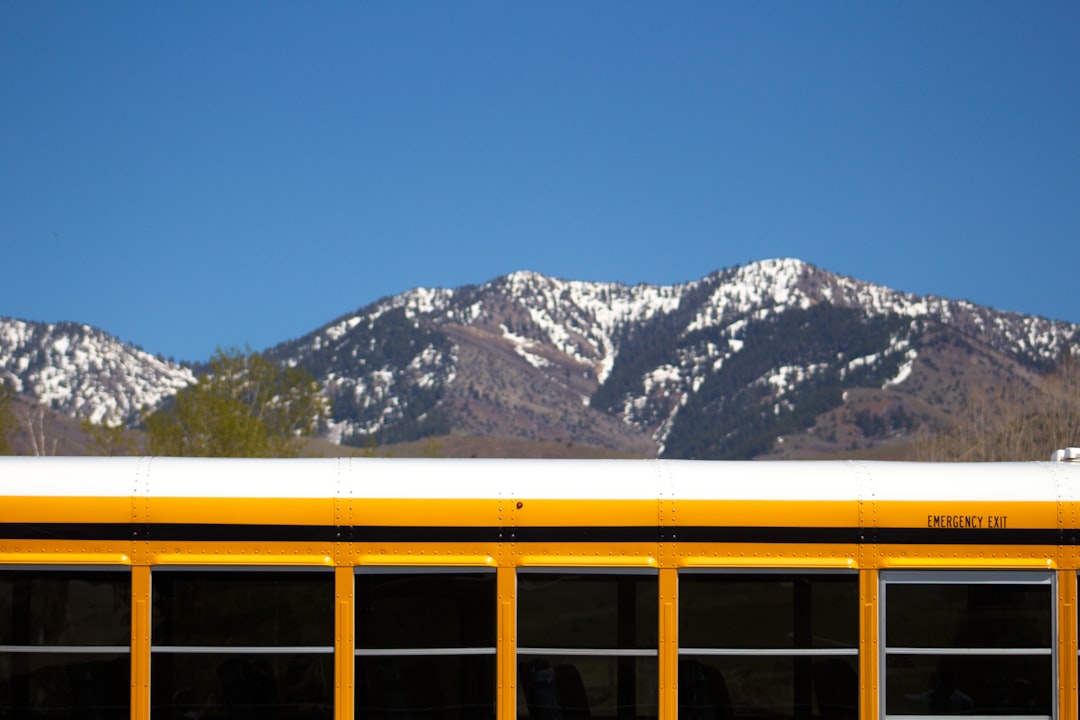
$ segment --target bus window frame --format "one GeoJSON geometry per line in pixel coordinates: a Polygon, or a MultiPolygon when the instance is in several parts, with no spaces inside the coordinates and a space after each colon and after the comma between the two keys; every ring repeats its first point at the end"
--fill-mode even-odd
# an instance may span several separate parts
{"type": "MultiPolygon", "coordinates": [[[[131,684],[131,659],[134,655],[132,634],[129,627],[127,644],[119,645],[95,645],[47,644],[43,642],[39,644],[20,644],[0,645],[0,654],[13,656],[22,655],[98,656],[104,658],[118,656],[128,658],[122,662],[129,670],[127,685],[131,684]]],[[[43,573],[66,576],[68,580],[75,578],[80,574],[114,574],[127,584],[128,612],[133,618],[134,608],[130,605],[133,587],[132,566],[125,564],[45,564],[37,563],[19,564],[5,563],[0,565],[0,573],[25,574],[43,573]]],[[[128,714],[132,711],[130,692],[127,696],[128,714]]]]}
{"type": "Polygon", "coordinates": [[[491,575],[493,580],[493,591],[497,596],[497,568],[488,566],[466,566],[388,565],[367,566],[354,566],[354,605],[353,610],[354,636],[354,657],[376,657],[422,655],[496,655],[498,647],[497,622],[494,612],[491,619],[493,643],[490,647],[449,647],[399,648],[373,648],[361,646],[359,641],[362,635],[358,614],[359,604],[355,582],[355,578],[360,575],[461,575],[466,574],[491,575]]]}
{"type": "Polygon", "coordinates": [[[881,570],[878,574],[878,691],[875,699],[878,719],[883,720],[940,720],[956,716],[935,714],[887,714],[888,670],[887,660],[891,650],[893,655],[983,656],[1008,651],[1017,656],[1050,656],[1050,714],[964,714],[968,718],[992,718],[996,720],[1056,720],[1061,717],[1058,688],[1060,665],[1057,637],[1059,632],[1058,591],[1057,571],[1050,569],[979,569],[951,568],[947,569],[899,569],[881,570]],[[890,585],[1014,585],[1048,587],[1049,638],[1045,652],[1040,648],[959,647],[954,645],[923,648],[919,647],[889,646],[887,628],[888,594],[887,590],[890,585]]]}
{"type": "MultiPolygon", "coordinates": [[[[514,568],[515,598],[514,606],[516,635],[519,640],[521,636],[521,604],[520,581],[522,576],[617,577],[621,578],[633,576],[651,578],[655,584],[655,607],[652,616],[657,633],[655,645],[648,647],[621,648],[617,647],[573,647],[522,645],[516,643],[514,659],[515,672],[520,674],[522,660],[550,658],[577,658],[614,661],[655,662],[657,707],[659,713],[659,683],[661,644],[659,629],[661,607],[660,598],[660,569],[656,567],[629,566],[559,565],[521,565],[514,568]]],[[[521,693],[525,691],[519,680],[519,697],[517,718],[527,717],[521,713],[521,693]]],[[[580,712],[580,708],[573,707],[566,710],[571,716],[580,712]]],[[[606,718],[606,715],[596,715],[593,707],[592,718],[606,718]]],[[[615,707],[617,713],[620,707],[617,699],[615,707]]],[[[630,689],[636,688],[636,674],[635,683],[630,689]]]]}
{"type": "MultiPolygon", "coordinates": [[[[150,607],[150,632],[146,641],[149,653],[150,671],[154,676],[154,657],[172,656],[183,658],[177,662],[185,662],[184,656],[225,656],[261,658],[295,656],[330,657],[331,668],[336,651],[335,642],[336,628],[332,625],[327,645],[192,645],[188,644],[168,645],[156,644],[154,638],[155,614],[158,605],[155,600],[150,607]]],[[[177,576],[199,574],[229,575],[239,578],[246,574],[257,575],[311,574],[325,576],[329,603],[326,611],[333,612],[335,601],[335,575],[334,568],[320,565],[279,565],[271,562],[264,565],[236,564],[150,565],[150,593],[153,598],[156,579],[163,575],[177,576]]],[[[337,691],[331,686],[329,696],[329,710],[331,719],[336,714],[337,691]]],[[[151,682],[148,700],[151,718],[155,713],[154,694],[155,683],[151,682]]]]}
{"type": "MultiPolygon", "coordinates": [[[[335,650],[333,632],[328,645],[295,646],[273,645],[157,645],[154,640],[154,633],[151,632],[149,640],[149,653],[172,654],[314,654],[333,654],[335,650]]],[[[332,567],[316,566],[283,566],[271,564],[263,565],[213,565],[155,565],[150,568],[151,593],[153,593],[155,577],[161,573],[178,575],[192,573],[235,574],[268,574],[303,573],[322,574],[327,576],[332,598],[333,592],[334,573],[332,567]]],[[[152,607],[151,618],[151,628],[155,623],[152,607]]]]}
{"type": "Polygon", "coordinates": [[[500,693],[498,685],[498,644],[497,610],[498,604],[497,568],[492,566],[426,565],[380,565],[355,565],[351,574],[353,580],[352,607],[353,647],[352,658],[354,678],[352,690],[354,700],[360,691],[361,681],[358,666],[363,659],[421,658],[455,658],[492,657],[491,680],[493,693],[490,699],[492,710],[497,711],[500,693]],[[480,647],[457,646],[417,647],[363,647],[359,639],[363,637],[363,624],[360,617],[360,608],[362,601],[356,580],[361,575],[374,576],[406,576],[410,577],[448,575],[491,576],[492,607],[491,622],[492,645],[480,647]]]}
{"type": "MultiPolygon", "coordinates": [[[[794,662],[800,659],[811,660],[829,658],[853,659],[857,682],[861,671],[860,642],[858,625],[860,570],[853,568],[804,568],[793,566],[789,567],[682,567],[678,569],[679,588],[678,593],[679,602],[678,615],[682,618],[683,578],[687,576],[727,576],[736,578],[761,577],[794,578],[812,576],[844,577],[850,580],[855,594],[855,614],[852,618],[855,628],[855,635],[851,647],[814,647],[812,643],[807,647],[782,647],[687,647],[681,640],[681,626],[677,653],[679,663],[694,658],[726,657],[731,658],[789,658],[794,662]]],[[[799,717],[798,708],[792,707],[793,718],[799,717]]],[[[857,708],[862,692],[856,692],[855,699],[857,708]]],[[[798,681],[793,676],[793,691],[798,681]]],[[[791,598],[794,610],[795,598],[791,598]]]]}
{"type": "MultiPolygon", "coordinates": [[[[122,573],[126,574],[128,583],[128,597],[131,597],[132,574],[130,565],[116,564],[80,564],[76,565],[60,564],[55,565],[43,564],[6,564],[0,565],[0,573],[15,572],[74,573],[122,573]]],[[[54,652],[60,654],[132,654],[132,643],[130,637],[127,645],[48,645],[44,644],[24,645],[17,644],[0,646],[0,652],[15,652],[38,653],[54,652]]]]}

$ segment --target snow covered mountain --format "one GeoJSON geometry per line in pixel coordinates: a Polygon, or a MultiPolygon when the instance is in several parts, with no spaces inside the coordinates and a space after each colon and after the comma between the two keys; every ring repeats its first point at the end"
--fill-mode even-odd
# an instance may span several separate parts
{"type": "Polygon", "coordinates": [[[90,326],[71,323],[48,324],[27,322],[0,317],[0,380],[6,380],[14,390],[64,414],[110,425],[135,422],[144,406],[153,407],[194,380],[194,374],[188,369],[155,357],[123,343],[116,338],[90,326]]]}
{"type": "MultiPolygon", "coordinates": [[[[383,299],[267,351],[268,357],[307,368],[324,386],[335,407],[326,435],[338,442],[361,445],[373,434],[380,444],[444,433],[554,440],[609,447],[648,456],[719,458],[803,455],[887,443],[953,412],[968,391],[1017,378],[1033,383],[1065,353],[1080,354],[1080,327],[933,296],[919,297],[831,273],[797,260],[783,258],[717,271],[697,281],[669,286],[564,281],[529,272],[516,272],[481,285],[449,289],[417,289],[383,299]]],[[[134,350],[87,326],[41,326],[0,319],[0,373],[17,378],[20,388],[65,413],[101,420],[133,419],[144,403],[152,405],[192,380],[191,372],[134,350]]]]}
{"type": "Polygon", "coordinates": [[[1035,376],[1066,352],[1078,352],[1080,326],[995,310],[960,301],[910,295],[824,271],[798,260],[784,258],[723,270],[685,285],[663,286],[564,281],[528,272],[513,273],[480,286],[445,290],[418,289],[380,301],[270,351],[275,358],[307,367],[325,384],[334,401],[333,438],[354,443],[373,433],[388,441],[444,432],[571,440],[643,453],[682,457],[753,457],[780,452],[784,436],[800,436],[804,447],[824,451],[881,442],[952,410],[971,387],[991,385],[1007,376],[1035,376]]]}

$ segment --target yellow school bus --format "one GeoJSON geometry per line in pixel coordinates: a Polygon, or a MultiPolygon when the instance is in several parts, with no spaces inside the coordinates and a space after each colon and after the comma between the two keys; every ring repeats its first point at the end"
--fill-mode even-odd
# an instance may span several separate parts
{"type": "Polygon", "coordinates": [[[0,720],[63,718],[339,720],[882,720],[949,716],[1077,720],[1077,573],[1080,568],[1080,452],[1069,450],[1044,463],[934,464],[867,462],[772,462],[378,459],[241,460],[150,458],[0,458],[0,720]]]}

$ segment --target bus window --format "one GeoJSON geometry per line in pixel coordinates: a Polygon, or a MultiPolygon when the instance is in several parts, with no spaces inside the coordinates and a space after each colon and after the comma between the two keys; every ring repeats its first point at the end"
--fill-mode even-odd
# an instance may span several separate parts
{"type": "Polygon", "coordinates": [[[357,570],[355,591],[356,717],[371,720],[495,720],[496,682],[496,573],[492,570],[441,569],[361,568],[357,570]]]}
{"type": "Polygon", "coordinates": [[[859,591],[856,573],[821,573],[682,571],[679,576],[679,720],[718,720],[762,716],[799,719],[854,720],[858,717],[858,692],[859,591]]]}
{"type": "Polygon", "coordinates": [[[130,703],[130,572],[127,568],[112,570],[72,568],[28,569],[0,569],[0,717],[63,717],[128,718],[130,703]]]}
{"type": "Polygon", "coordinates": [[[1053,672],[1054,602],[1052,573],[1040,572],[895,572],[882,572],[882,603],[881,644],[883,656],[884,715],[978,715],[1048,717],[1053,713],[1055,680],[1053,672]]]}
{"type": "Polygon", "coordinates": [[[151,704],[153,717],[181,720],[227,718],[265,718],[283,720],[333,717],[334,586],[332,572],[319,569],[213,569],[153,569],[152,578],[151,704]]]}
{"type": "Polygon", "coordinates": [[[582,572],[525,570],[518,572],[518,677],[522,697],[518,704],[518,716],[535,720],[586,720],[590,718],[617,718],[621,720],[655,718],[658,711],[658,577],[655,571],[582,572]]]}

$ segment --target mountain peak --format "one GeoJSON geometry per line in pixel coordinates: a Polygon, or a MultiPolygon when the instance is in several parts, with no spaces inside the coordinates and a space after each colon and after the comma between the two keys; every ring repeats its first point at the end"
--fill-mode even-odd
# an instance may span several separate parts
{"type": "MultiPolygon", "coordinates": [[[[916,425],[948,416],[971,390],[1018,377],[1031,384],[1064,353],[1080,353],[1080,327],[932,296],[918,296],[832,273],[795,258],[778,258],[717,271],[695,281],[672,285],[562,280],[524,269],[478,285],[451,289],[417,288],[380,300],[266,352],[270,358],[309,369],[333,400],[334,416],[325,432],[334,441],[361,444],[374,434],[383,443],[443,433],[554,440],[558,438],[644,455],[676,457],[751,457],[790,452],[829,451],[893,441],[916,425]]],[[[0,376],[11,379],[19,390],[66,414],[108,422],[133,421],[142,405],[155,405],[194,379],[189,370],[148,355],[88,326],[35,324],[0,318],[0,376]]]]}

